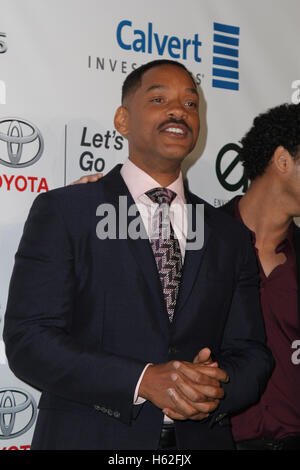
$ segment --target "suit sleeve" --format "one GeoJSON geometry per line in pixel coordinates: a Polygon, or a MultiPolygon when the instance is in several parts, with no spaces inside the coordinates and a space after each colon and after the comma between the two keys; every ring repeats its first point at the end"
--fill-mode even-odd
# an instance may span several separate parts
{"type": "Polygon", "coordinates": [[[66,399],[92,406],[98,409],[109,409],[115,417],[126,423],[130,423],[133,412],[133,400],[136,384],[146,364],[143,362],[91,349],[87,350],[70,334],[76,287],[76,277],[74,271],[74,257],[72,247],[72,236],[67,230],[57,198],[50,192],[38,196],[33,205],[25,225],[23,235],[16,255],[14,268],[10,284],[3,337],[6,345],[6,353],[11,370],[22,380],[41,390],[46,391],[66,399]]]}
{"type": "Polygon", "coordinates": [[[230,378],[229,382],[223,385],[225,392],[225,397],[213,416],[212,422],[221,421],[225,417],[243,410],[258,401],[264,390],[272,371],[274,362],[271,354],[265,343],[265,331],[263,317],[261,313],[259,294],[259,280],[256,256],[250,239],[249,232],[245,230],[245,241],[242,248],[245,255],[239,271],[229,314],[224,333],[221,349],[216,356],[219,366],[227,372],[230,378]]]}

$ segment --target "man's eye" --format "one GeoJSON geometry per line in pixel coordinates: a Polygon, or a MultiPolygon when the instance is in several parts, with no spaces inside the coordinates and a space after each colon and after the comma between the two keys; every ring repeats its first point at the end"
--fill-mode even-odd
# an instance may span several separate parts
{"type": "Polygon", "coordinates": [[[149,101],[159,103],[163,102],[163,98],[161,97],[155,97],[153,98],[149,101]]]}
{"type": "Polygon", "coordinates": [[[192,107],[197,108],[197,103],[193,101],[187,101],[186,104],[188,107],[192,107]]]}

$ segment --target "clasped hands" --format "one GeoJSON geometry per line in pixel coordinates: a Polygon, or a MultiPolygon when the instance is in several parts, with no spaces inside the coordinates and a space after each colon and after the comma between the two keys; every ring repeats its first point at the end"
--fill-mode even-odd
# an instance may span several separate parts
{"type": "Polygon", "coordinates": [[[192,362],[171,361],[163,364],[154,365],[150,365],[147,369],[141,382],[139,390],[139,396],[150,401],[158,407],[162,409],[165,414],[172,419],[177,420],[201,420],[209,416],[217,407],[220,401],[224,396],[224,391],[220,384],[228,382],[229,378],[226,372],[218,367],[218,363],[213,361],[211,357],[211,352],[208,348],[204,348],[197,355],[192,362]]]}

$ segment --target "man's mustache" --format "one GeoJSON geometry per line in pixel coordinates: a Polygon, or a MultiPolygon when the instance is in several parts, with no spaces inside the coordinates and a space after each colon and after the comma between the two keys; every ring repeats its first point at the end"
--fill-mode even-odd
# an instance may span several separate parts
{"type": "Polygon", "coordinates": [[[192,129],[190,127],[183,119],[177,120],[173,118],[168,120],[167,120],[162,123],[158,126],[158,130],[160,130],[167,125],[172,124],[177,125],[175,124],[180,124],[185,126],[188,130],[188,131],[192,132],[192,129]]]}

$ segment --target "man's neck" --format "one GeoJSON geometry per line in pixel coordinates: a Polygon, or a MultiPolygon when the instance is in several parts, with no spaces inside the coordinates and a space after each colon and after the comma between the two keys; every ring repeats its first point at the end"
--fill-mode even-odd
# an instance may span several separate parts
{"type": "Polygon", "coordinates": [[[151,166],[149,166],[143,162],[137,161],[133,158],[129,157],[130,160],[138,167],[146,173],[157,182],[160,186],[164,187],[168,187],[170,185],[175,181],[176,181],[180,174],[181,168],[180,164],[177,162],[165,166],[164,168],[161,164],[160,167],[154,168],[151,166]]]}
{"type": "Polygon", "coordinates": [[[244,223],[249,229],[255,233],[257,247],[262,247],[266,245],[276,247],[286,236],[292,218],[286,211],[283,199],[277,186],[270,181],[266,181],[261,178],[254,181],[246,193],[239,202],[239,209],[241,217],[244,223]]]}

